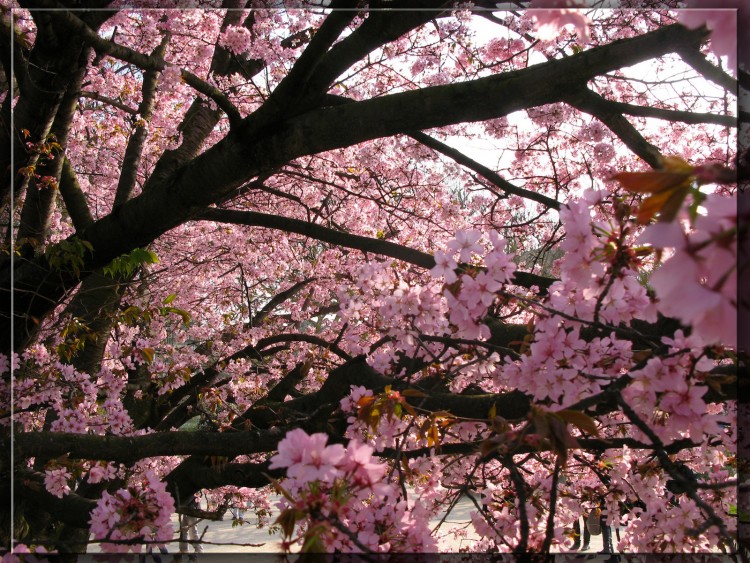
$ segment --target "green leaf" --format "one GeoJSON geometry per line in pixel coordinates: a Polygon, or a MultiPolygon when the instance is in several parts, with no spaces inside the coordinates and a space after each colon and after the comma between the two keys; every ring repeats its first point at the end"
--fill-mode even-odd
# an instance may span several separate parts
{"type": "Polygon", "coordinates": [[[61,271],[71,271],[77,276],[81,274],[81,269],[85,263],[84,257],[87,252],[93,253],[93,246],[87,241],[81,240],[76,237],[72,237],[66,240],[63,240],[47,249],[45,254],[48,264],[54,269],[61,271]]]}
{"type": "Polygon", "coordinates": [[[190,313],[182,309],[174,307],[165,307],[161,309],[162,316],[170,313],[179,315],[182,319],[182,320],[185,325],[189,325],[192,319],[190,313]]]}
{"type": "Polygon", "coordinates": [[[158,256],[153,252],[146,249],[136,248],[130,253],[130,257],[132,261],[143,264],[151,264],[159,262],[158,256]]]}
{"type": "Polygon", "coordinates": [[[163,300],[163,304],[165,305],[169,305],[170,304],[176,299],[177,295],[178,294],[172,293],[163,300]]]}
{"type": "Polygon", "coordinates": [[[129,253],[124,254],[114,259],[107,265],[103,267],[103,272],[111,277],[116,277],[117,275],[130,276],[137,268],[147,264],[159,263],[158,255],[148,250],[139,248],[135,248],[129,253]]]}

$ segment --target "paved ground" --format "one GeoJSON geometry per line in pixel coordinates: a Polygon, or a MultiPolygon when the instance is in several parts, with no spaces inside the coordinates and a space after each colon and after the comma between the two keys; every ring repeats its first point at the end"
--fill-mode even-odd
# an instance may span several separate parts
{"type": "MultiPolygon", "coordinates": [[[[248,511],[247,520],[241,525],[234,526],[231,516],[228,511],[223,521],[201,521],[198,525],[198,533],[204,541],[203,550],[205,554],[234,553],[280,553],[280,534],[271,535],[267,526],[259,529],[257,525],[257,518],[248,511]]],[[[448,553],[457,552],[463,547],[470,545],[477,537],[470,523],[470,514],[475,508],[471,501],[464,499],[458,503],[439,530],[439,551],[448,553]],[[464,538],[454,536],[454,530],[466,530],[467,534],[464,538]]],[[[602,549],[602,535],[591,537],[590,549],[580,552],[587,555],[596,553],[602,549]]],[[[179,553],[178,541],[168,544],[169,553],[179,553]]],[[[91,544],[89,553],[99,552],[97,544],[91,544]]],[[[176,515],[174,519],[176,533],[174,537],[178,537],[178,526],[176,515]]],[[[205,556],[200,558],[201,562],[208,563],[211,559],[205,556]]],[[[431,528],[438,524],[439,519],[435,519],[430,522],[431,528]]],[[[269,521],[276,519],[274,514],[269,521]]],[[[275,498],[270,504],[275,504],[275,498]]]]}

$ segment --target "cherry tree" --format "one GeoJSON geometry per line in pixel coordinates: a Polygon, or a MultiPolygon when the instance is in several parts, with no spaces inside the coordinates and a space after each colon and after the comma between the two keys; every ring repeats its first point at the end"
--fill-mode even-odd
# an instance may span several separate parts
{"type": "Polygon", "coordinates": [[[437,551],[442,531],[427,524],[467,494],[474,504],[472,552],[546,553],[569,550],[581,512],[606,507],[610,524],[621,526],[623,552],[740,552],[737,516],[744,514],[736,383],[747,345],[737,330],[738,251],[746,240],[748,207],[736,203],[737,184],[747,181],[745,114],[735,107],[749,77],[727,44],[735,20],[681,13],[676,2],[581,8],[571,2],[455,3],[433,0],[303,2],[291,9],[264,0],[199,2],[199,9],[133,8],[117,0],[25,1],[2,6],[2,219],[6,232],[2,277],[3,498],[13,498],[12,517],[3,521],[2,542],[17,553],[55,551],[73,557],[95,543],[104,551],[135,552],[175,540],[173,513],[218,519],[229,507],[248,505],[264,520],[271,487],[282,496],[277,520],[287,550],[356,552],[437,551]],[[187,506],[201,490],[210,499],[208,510],[187,506]]]}

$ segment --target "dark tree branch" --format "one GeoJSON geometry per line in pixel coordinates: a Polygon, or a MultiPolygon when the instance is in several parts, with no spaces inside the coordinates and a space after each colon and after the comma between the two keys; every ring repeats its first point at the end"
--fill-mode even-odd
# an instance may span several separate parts
{"type": "Polygon", "coordinates": [[[284,469],[269,469],[269,463],[230,463],[213,466],[200,463],[198,459],[193,462],[185,463],[170,473],[165,479],[167,489],[175,498],[178,508],[177,512],[190,514],[193,510],[179,506],[186,504],[195,493],[202,489],[211,489],[223,486],[231,486],[253,488],[259,488],[270,484],[268,477],[281,478],[286,474],[284,469]]]}
{"type": "MultiPolygon", "coordinates": [[[[133,437],[103,436],[56,432],[17,432],[13,444],[17,456],[29,457],[42,454],[50,458],[66,455],[79,459],[132,462],[149,457],[179,455],[216,456],[236,456],[275,451],[277,444],[293,426],[241,432],[161,432],[133,437]]],[[[652,449],[659,448],[669,456],[682,450],[701,446],[687,439],[679,440],[669,444],[654,445],[629,438],[577,438],[582,450],[599,451],[627,446],[634,449],[652,449]]],[[[480,442],[465,442],[452,444],[443,444],[437,450],[438,455],[469,455],[478,452],[480,442]]],[[[402,451],[401,455],[412,458],[430,454],[431,447],[402,451]]],[[[527,445],[520,445],[514,453],[529,453],[537,450],[527,445]]],[[[384,457],[394,457],[398,451],[385,448],[382,453],[384,457]]],[[[10,449],[10,441],[4,437],[0,442],[6,449],[10,449]]],[[[473,396],[461,396],[467,400],[473,396]]],[[[413,401],[418,407],[418,399],[413,401]]]]}
{"type": "Polygon", "coordinates": [[[705,78],[713,82],[719,86],[736,95],[738,88],[738,82],[725,72],[708,61],[705,55],[696,47],[688,47],[678,51],[681,58],[696,71],[705,78]]]}
{"type": "Polygon", "coordinates": [[[309,334],[293,334],[283,333],[260,339],[256,344],[256,348],[260,351],[271,345],[283,342],[307,342],[329,350],[345,360],[350,360],[351,356],[337,345],[317,336],[309,334]]]}
{"type": "Polygon", "coordinates": [[[289,393],[293,391],[296,386],[304,379],[309,371],[310,365],[303,363],[299,363],[278,381],[267,394],[266,399],[271,402],[282,402],[289,393]]]}
{"type": "Polygon", "coordinates": [[[602,98],[597,104],[603,109],[608,108],[613,112],[622,113],[635,116],[656,118],[674,122],[679,122],[695,124],[715,124],[730,127],[737,127],[737,118],[732,116],[715,114],[699,113],[641,106],[608,100],[602,98]]]}
{"type": "Polygon", "coordinates": [[[506,455],[501,458],[502,463],[509,470],[511,482],[513,483],[516,494],[516,499],[515,504],[519,514],[520,522],[520,537],[519,542],[514,552],[522,554],[526,553],[527,549],[529,533],[529,521],[527,511],[527,484],[520,473],[513,459],[513,455],[506,455]]]}
{"type": "MultiPolygon", "coordinates": [[[[132,462],[149,457],[179,455],[230,456],[247,455],[275,450],[277,443],[291,428],[275,427],[270,429],[260,431],[254,430],[243,432],[159,432],[138,436],[127,437],[119,436],[100,436],[88,434],[76,434],[56,432],[16,432],[13,446],[17,455],[24,458],[33,457],[40,455],[50,458],[67,454],[70,458],[132,462]]],[[[4,446],[9,447],[8,440],[3,438],[4,446]]]]}
{"type": "MultiPolygon", "coordinates": [[[[404,389],[409,386],[404,382],[387,377],[379,373],[367,364],[363,356],[359,356],[344,364],[333,369],[320,389],[313,393],[284,402],[283,407],[298,412],[311,412],[321,405],[328,403],[336,404],[349,393],[352,385],[360,385],[377,392],[390,385],[397,390],[404,389]]],[[[509,420],[522,419],[528,413],[531,402],[526,395],[517,390],[505,393],[477,395],[455,395],[448,393],[434,393],[426,392],[426,397],[408,397],[407,401],[416,407],[432,411],[449,411],[456,416],[469,418],[484,417],[494,405],[498,414],[509,420]]]]}
{"type": "Polygon", "coordinates": [[[10,93],[16,89],[11,87],[16,83],[16,87],[23,83],[28,71],[27,64],[28,48],[23,45],[15,29],[11,29],[10,21],[3,18],[0,22],[0,53],[4,73],[7,84],[7,89],[10,93]],[[11,67],[13,70],[14,75],[11,72],[11,67]]]}
{"type": "Polygon", "coordinates": [[[398,38],[423,24],[442,16],[443,10],[453,3],[442,0],[397,0],[389,3],[390,10],[400,10],[397,17],[393,17],[394,13],[388,10],[369,12],[366,20],[353,32],[331,48],[319,64],[309,82],[305,86],[308,92],[314,95],[323,93],[350,67],[376,49],[398,38]]]}
{"type": "Polygon", "coordinates": [[[254,345],[249,345],[235,353],[214,363],[191,377],[189,382],[175,390],[169,397],[169,406],[163,414],[163,418],[154,428],[158,431],[164,431],[181,424],[185,421],[189,406],[195,402],[189,397],[197,395],[197,390],[204,386],[209,385],[217,379],[221,374],[220,366],[237,359],[246,358],[263,361],[263,357],[254,345]]]}
{"type": "Polygon", "coordinates": [[[738,81],[740,87],[746,90],[750,90],[750,73],[739,68],[738,71],[738,81]]]}
{"type": "Polygon", "coordinates": [[[38,31],[34,46],[30,53],[26,72],[19,87],[21,94],[13,109],[14,130],[9,130],[9,135],[0,136],[0,172],[2,176],[0,180],[0,205],[9,205],[10,201],[11,184],[14,189],[13,204],[21,201],[29,182],[28,177],[17,172],[21,167],[36,166],[39,154],[37,151],[28,151],[26,145],[27,140],[35,143],[45,141],[49,134],[56,114],[71,81],[75,78],[83,47],[73,40],[59,46],[55,33],[46,27],[38,31]],[[13,153],[16,170],[10,171],[10,157],[13,153]],[[28,138],[22,131],[28,131],[28,138]]]}
{"type": "Polygon", "coordinates": [[[561,470],[564,466],[560,455],[558,454],[555,460],[555,464],[552,478],[550,495],[548,505],[549,509],[545,532],[545,537],[541,549],[541,553],[545,554],[549,554],[552,540],[554,535],[555,514],[557,506],[558,484],[561,470]]]}
{"type": "MultiPolygon", "coordinates": [[[[197,97],[191,104],[178,128],[182,135],[182,142],[178,148],[164,152],[144,185],[144,192],[165,181],[180,167],[198,154],[208,136],[219,122],[221,117],[221,111],[212,109],[203,99],[197,97]]],[[[210,68],[211,72],[223,76],[228,75],[231,71],[231,55],[224,47],[216,46],[210,68]]],[[[241,0],[224,0],[223,6],[227,11],[221,26],[222,33],[229,25],[236,25],[240,23],[242,11],[238,9],[244,7],[245,3],[241,0]]],[[[258,73],[265,65],[255,68],[258,73]]],[[[247,77],[252,79],[252,74],[247,77]]]]}
{"type": "Polygon", "coordinates": [[[481,176],[506,193],[519,196],[542,204],[549,208],[560,210],[560,203],[554,199],[532,191],[517,187],[503,178],[495,172],[470,158],[461,152],[421,132],[416,133],[411,133],[408,135],[421,143],[447,156],[460,164],[477,173],[481,176]]]}
{"type": "MultiPolygon", "coordinates": [[[[432,455],[433,451],[435,455],[456,456],[467,456],[481,453],[482,440],[472,442],[450,443],[408,450],[397,450],[390,448],[384,448],[381,453],[383,457],[392,459],[399,454],[409,459],[432,455]]],[[[588,438],[576,438],[581,450],[597,453],[610,449],[619,449],[626,447],[636,450],[654,450],[654,445],[636,440],[632,438],[612,438],[608,439],[588,438]]],[[[681,439],[664,446],[664,451],[670,455],[676,454],[683,450],[703,446],[688,439],[681,439]]],[[[541,451],[527,444],[519,444],[513,450],[513,454],[527,454],[541,451]]]]}
{"type": "Polygon", "coordinates": [[[259,125],[263,127],[266,116],[262,115],[269,111],[273,114],[286,111],[291,103],[301,98],[311,78],[315,73],[318,66],[332,45],[358,13],[355,8],[359,4],[359,0],[334,0],[330,6],[332,10],[318,30],[314,34],[309,43],[287,75],[274,90],[264,106],[250,120],[260,119],[259,125]]]}
{"type": "Polygon", "coordinates": [[[335,245],[391,257],[425,268],[431,268],[435,266],[434,258],[429,254],[387,241],[383,240],[346,233],[305,221],[296,219],[250,211],[242,211],[210,208],[197,215],[195,219],[243,225],[253,227],[261,227],[282,230],[286,232],[298,234],[335,245]]]}
{"type": "MultiPolygon", "coordinates": [[[[149,70],[144,73],[142,88],[142,101],[138,109],[140,120],[134,124],[134,130],[128,142],[122,162],[122,166],[114,200],[113,209],[123,205],[130,197],[136,183],[138,168],[148,132],[148,125],[152,118],[156,97],[156,89],[160,72],[153,70],[149,70]]],[[[171,36],[166,34],[159,45],[154,50],[150,56],[157,58],[163,58],[171,36]]]]}
{"type": "Polygon", "coordinates": [[[16,469],[14,482],[17,488],[18,498],[42,508],[53,517],[67,524],[77,527],[88,528],[91,510],[95,507],[96,501],[82,497],[74,493],[70,493],[61,498],[47,492],[44,483],[44,474],[24,469],[16,469]]]}
{"type": "Polygon", "coordinates": [[[69,215],[77,232],[81,232],[94,221],[84,194],[77,180],[76,174],[69,160],[66,157],[63,162],[59,186],[59,190],[69,215]]]}
{"type": "Polygon", "coordinates": [[[287,300],[295,296],[300,291],[315,280],[315,278],[308,278],[297,283],[286,290],[277,294],[265,305],[257,313],[256,312],[246,324],[246,328],[250,328],[255,326],[259,326],[269,315],[274,309],[287,300]]]}
{"type": "Polygon", "coordinates": [[[658,148],[647,141],[635,127],[617,110],[610,104],[613,104],[587,88],[581,88],[566,96],[565,101],[578,109],[595,117],[605,124],[632,152],[641,158],[653,168],[661,167],[662,155],[658,148]]]}
{"type": "Polygon", "coordinates": [[[60,145],[60,149],[38,161],[34,175],[29,179],[26,198],[21,211],[21,224],[18,230],[18,239],[24,241],[33,241],[34,251],[41,252],[47,239],[50,218],[55,205],[55,196],[61,177],[69,133],[78,103],[78,93],[85,74],[88,57],[91,51],[88,47],[80,51],[76,69],[69,78],[69,83],[57,109],[50,131],[51,137],[60,145]]]}
{"type": "Polygon", "coordinates": [[[87,25],[85,21],[70,11],[66,10],[57,0],[36,0],[34,7],[33,15],[44,13],[48,18],[52,18],[65,28],[79,36],[80,40],[91,45],[98,52],[107,54],[113,57],[133,64],[144,70],[154,70],[161,71],[164,67],[164,61],[149,56],[101,37],[87,25]]]}
{"type": "Polygon", "coordinates": [[[205,95],[216,103],[219,108],[228,116],[231,126],[237,126],[242,122],[242,117],[239,111],[226,96],[226,95],[217,88],[201,79],[187,70],[181,69],[182,79],[190,86],[198,92],[205,95]]]}
{"type": "Polygon", "coordinates": [[[82,91],[78,94],[82,97],[101,102],[121,110],[131,115],[136,115],[139,109],[135,109],[117,100],[104,96],[97,92],[87,91],[82,91]]]}
{"type": "MultiPolygon", "coordinates": [[[[256,212],[209,208],[195,217],[196,219],[277,229],[302,235],[335,245],[395,258],[422,268],[430,269],[435,266],[434,256],[402,245],[383,240],[346,233],[301,220],[256,212]]],[[[546,277],[526,272],[515,272],[513,282],[526,288],[536,285],[543,289],[548,288],[554,280],[546,277]]]]}

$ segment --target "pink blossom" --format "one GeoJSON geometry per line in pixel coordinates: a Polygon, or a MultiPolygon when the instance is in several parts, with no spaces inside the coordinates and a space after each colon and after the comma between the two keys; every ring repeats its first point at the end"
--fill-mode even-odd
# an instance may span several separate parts
{"type": "Polygon", "coordinates": [[[450,284],[456,281],[457,277],[454,270],[457,268],[457,264],[451,255],[441,250],[437,250],[434,255],[436,265],[430,270],[431,274],[435,277],[442,276],[446,283],[450,284]]]}
{"type": "Polygon", "coordinates": [[[666,393],[660,402],[661,408],[666,412],[674,413],[678,415],[691,418],[698,417],[705,414],[706,410],[706,404],[703,399],[708,387],[694,385],[687,388],[682,392],[675,392],[671,391],[666,393]]]}
{"type": "Polygon", "coordinates": [[[699,8],[703,7],[711,9],[700,9],[680,10],[678,17],[679,22],[690,28],[697,28],[704,25],[712,32],[710,37],[711,49],[717,57],[727,57],[727,66],[729,71],[736,76],[737,56],[737,12],[731,8],[744,8],[746,4],[745,0],[721,0],[720,2],[703,0],[688,0],[686,8],[699,8]]]}
{"type": "MultiPolygon", "coordinates": [[[[172,539],[174,531],[170,518],[175,509],[174,500],[166,489],[166,485],[151,471],[146,471],[140,480],[112,494],[104,492],[91,513],[90,525],[92,534],[98,539],[128,540],[141,539],[159,542],[166,542],[172,539]]],[[[101,548],[114,552],[140,551],[140,545],[136,543],[103,543],[101,548]]]]}
{"type": "Polygon", "coordinates": [[[110,465],[104,466],[97,464],[90,469],[88,479],[89,483],[97,483],[103,480],[109,479],[113,477],[115,472],[110,465]]]}
{"type": "Polygon", "coordinates": [[[371,396],[373,392],[362,386],[351,386],[349,395],[343,398],[340,402],[341,409],[345,412],[349,412],[355,409],[360,398],[367,396],[371,396]]]}
{"type": "Polygon", "coordinates": [[[179,67],[172,65],[166,65],[160,76],[160,82],[164,88],[171,90],[175,89],[182,81],[181,69],[179,67]]]}
{"type": "Polygon", "coordinates": [[[373,448],[356,440],[352,440],[348,444],[344,461],[343,469],[348,473],[352,473],[356,483],[366,486],[371,486],[380,481],[387,471],[387,466],[382,463],[376,463],[372,461],[373,448]]]}
{"type": "Polygon", "coordinates": [[[289,467],[301,463],[303,456],[303,451],[309,441],[309,437],[305,431],[301,429],[294,429],[286,434],[285,438],[280,441],[278,445],[278,453],[271,458],[270,469],[289,467]]]}
{"type": "Polygon", "coordinates": [[[219,39],[219,45],[224,47],[233,54],[242,54],[248,50],[252,43],[252,35],[249,29],[242,26],[228,26],[221,37],[219,39]]]}
{"type": "Polygon", "coordinates": [[[454,239],[447,244],[448,248],[459,253],[459,260],[462,262],[469,262],[473,254],[483,255],[484,249],[477,243],[481,236],[481,232],[474,229],[457,231],[454,239]]]}
{"type": "Polygon", "coordinates": [[[639,238],[639,242],[649,243],[659,248],[673,247],[674,248],[682,248],[686,242],[686,237],[683,229],[678,222],[660,222],[647,226],[639,238]]]}
{"type": "Polygon", "coordinates": [[[313,438],[304,451],[302,463],[289,468],[287,473],[290,477],[306,481],[320,480],[326,482],[331,482],[342,474],[337,465],[345,455],[344,447],[339,443],[324,447],[328,436],[324,434],[316,434],[310,437],[313,438]]]}
{"type": "Polygon", "coordinates": [[[642,241],[649,242],[658,248],[674,248],[675,254],[667,259],[651,276],[649,280],[659,299],[658,308],[665,315],[674,317],[693,327],[693,334],[707,344],[721,344],[733,346],[737,339],[736,322],[736,242],[726,236],[731,230],[737,214],[731,199],[712,194],[704,201],[705,214],[697,216],[692,232],[686,233],[678,222],[658,224],[648,227],[641,236],[642,241]]]}
{"type": "Polygon", "coordinates": [[[287,476],[303,481],[310,481],[321,480],[327,482],[331,482],[341,474],[337,466],[345,454],[344,446],[337,444],[326,446],[328,435],[321,433],[309,435],[301,429],[295,429],[288,433],[286,437],[279,443],[277,454],[271,458],[270,468],[288,467],[287,476]]]}
{"type": "Polygon", "coordinates": [[[607,135],[608,131],[606,127],[599,121],[592,121],[583,131],[583,137],[588,140],[599,143],[607,135]]]}
{"type": "Polygon", "coordinates": [[[571,6],[581,6],[578,2],[567,0],[532,0],[529,5],[529,13],[533,16],[538,37],[544,41],[551,41],[558,37],[562,29],[569,25],[573,26],[580,40],[585,43],[590,42],[589,30],[588,28],[590,21],[583,11],[578,9],[570,9],[571,6]],[[561,9],[541,9],[564,6],[566,7],[561,9]]]}
{"type": "Polygon", "coordinates": [[[45,471],[45,478],[44,480],[46,489],[52,494],[60,498],[70,493],[70,487],[67,481],[73,476],[66,468],[59,468],[45,471]]]}
{"type": "MultiPolygon", "coordinates": [[[[489,232],[489,237],[494,249],[486,254],[485,261],[489,274],[493,279],[503,283],[510,282],[516,269],[516,264],[512,261],[513,256],[505,252],[507,241],[499,235],[500,234],[493,230],[489,232]]],[[[498,288],[493,291],[497,291],[498,288]]]]}
{"type": "Polygon", "coordinates": [[[611,161],[615,156],[615,150],[611,143],[601,142],[595,145],[593,149],[594,157],[597,161],[604,163],[611,161]]]}

